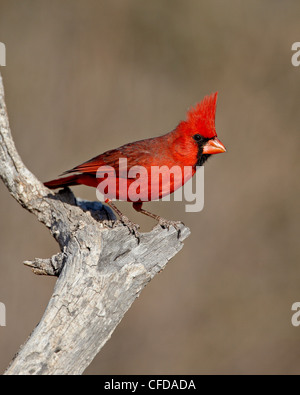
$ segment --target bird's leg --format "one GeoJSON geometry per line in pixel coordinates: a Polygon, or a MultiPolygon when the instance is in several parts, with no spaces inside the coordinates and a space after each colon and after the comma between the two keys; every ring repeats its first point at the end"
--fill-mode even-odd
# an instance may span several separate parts
{"type": "Polygon", "coordinates": [[[115,211],[120,218],[120,220],[139,241],[140,239],[140,235],[138,231],[138,229],[141,227],[137,224],[136,224],[129,220],[129,218],[124,215],[112,202],[112,201],[108,199],[104,202],[107,204],[111,207],[111,209],[115,211]]]}
{"type": "Polygon", "coordinates": [[[142,206],[143,202],[137,202],[133,203],[133,208],[137,211],[152,218],[156,220],[162,228],[167,228],[169,231],[170,226],[173,226],[178,233],[178,238],[180,237],[181,231],[179,225],[185,225],[180,221],[176,221],[168,220],[150,212],[142,208],[142,206]]]}

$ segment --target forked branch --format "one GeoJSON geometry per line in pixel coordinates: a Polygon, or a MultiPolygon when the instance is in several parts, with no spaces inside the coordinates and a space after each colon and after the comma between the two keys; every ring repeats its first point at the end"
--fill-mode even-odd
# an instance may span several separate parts
{"type": "Polygon", "coordinates": [[[50,231],[59,244],[60,252],[48,259],[36,259],[24,262],[38,274],[45,274],[58,276],[52,297],[40,322],[10,364],[5,374],[34,374],[81,374],[107,341],[126,312],[148,282],[165,267],[167,263],[183,246],[183,241],[190,233],[188,228],[181,226],[181,235],[179,240],[175,229],[166,230],[157,225],[151,232],[142,234],[139,245],[134,236],[129,233],[127,228],[120,224],[111,228],[104,225],[104,220],[116,220],[110,209],[98,202],[87,202],[76,199],[69,189],[53,194],[26,168],[17,152],[11,135],[5,102],[2,78],[0,74],[0,176],[12,196],[26,209],[35,215],[50,231]]]}

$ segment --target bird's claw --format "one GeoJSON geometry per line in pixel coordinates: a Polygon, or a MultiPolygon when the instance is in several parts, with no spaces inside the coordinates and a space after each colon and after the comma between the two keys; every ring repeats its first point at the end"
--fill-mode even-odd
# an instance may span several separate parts
{"type": "Polygon", "coordinates": [[[119,224],[120,222],[121,221],[111,220],[103,220],[102,222],[103,226],[107,227],[108,228],[113,228],[119,224]]]}
{"type": "Polygon", "coordinates": [[[139,225],[134,223],[127,218],[126,216],[122,216],[121,218],[120,216],[120,220],[103,220],[102,223],[104,227],[111,228],[111,229],[121,225],[125,226],[129,229],[130,233],[134,235],[138,240],[138,244],[140,240],[140,234],[137,230],[141,227],[139,225]]]}
{"type": "Polygon", "coordinates": [[[175,221],[169,220],[162,218],[160,218],[158,222],[161,227],[169,230],[172,225],[178,233],[177,235],[178,239],[180,238],[181,234],[181,230],[179,226],[179,225],[183,225],[185,224],[181,221],[175,221]]]}
{"type": "Polygon", "coordinates": [[[121,216],[120,219],[124,226],[125,226],[129,229],[130,233],[134,235],[137,239],[139,245],[140,239],[140,234],[138,231],[138,230],[140,227],[139,225],[131,221],[125,216],[121,216]]]}

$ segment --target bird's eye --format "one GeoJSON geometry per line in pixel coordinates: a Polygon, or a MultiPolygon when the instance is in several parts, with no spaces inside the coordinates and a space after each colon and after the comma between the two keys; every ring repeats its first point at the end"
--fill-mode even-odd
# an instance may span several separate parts
{"type": "Polygon", "coordinates": [[[199,134],[195,134],[193,137],[193,139],[197,142],[199,142],[202,138],[203,137],[199,134]]]}

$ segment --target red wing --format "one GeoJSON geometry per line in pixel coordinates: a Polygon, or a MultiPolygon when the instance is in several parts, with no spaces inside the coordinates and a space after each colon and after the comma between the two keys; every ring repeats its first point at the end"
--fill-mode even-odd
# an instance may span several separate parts
{"type": "Polygon", "coordinates": [[[82,173],[97,174],[99,167],[101,167],[101,173],[112,173],[112,167],[115,171],[117,176],[122,178],[127,176],[126,167],[129,169],[134,166],[143,166],[148,168],[151,163],[151,152],[144,147],[147,146],[146,140],[141,141],[125,145],[117,149],[111,150],[104,153],[93,158],[92,159],[77,166],[72,169],[65,172],[62,174],[75,173],[82,173]],[[125,158],[127,162],[123,160],[125,158]],[[121,164],[121,167],[118,165],[121,164]]]}

